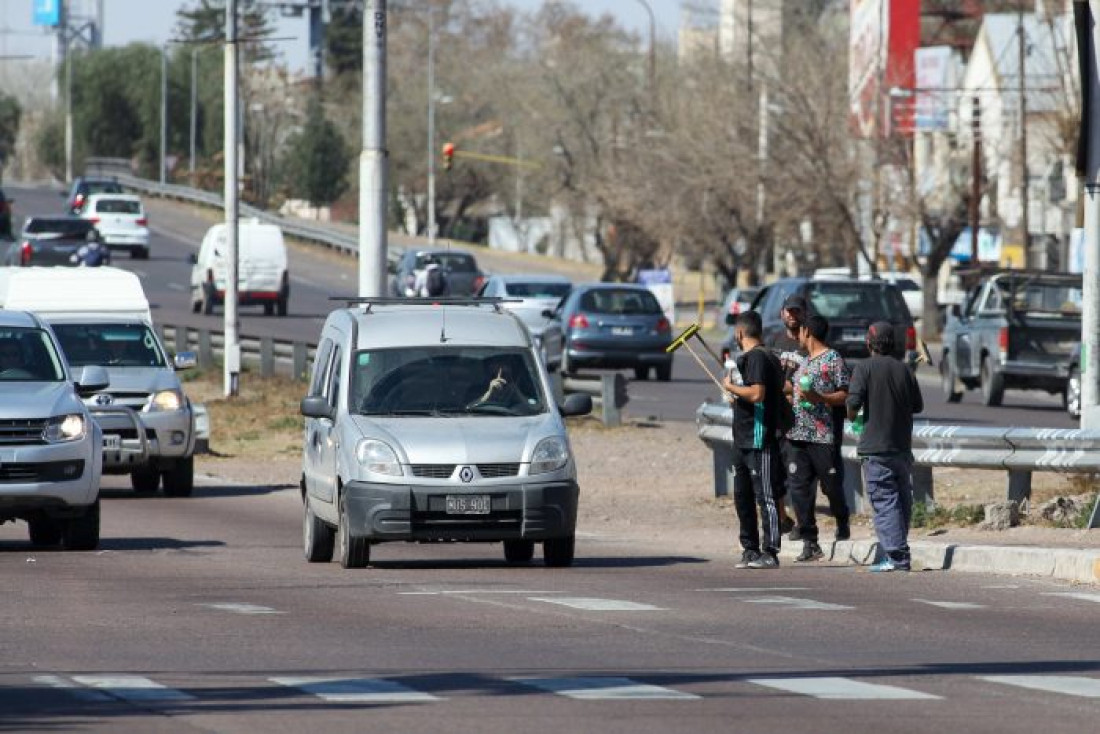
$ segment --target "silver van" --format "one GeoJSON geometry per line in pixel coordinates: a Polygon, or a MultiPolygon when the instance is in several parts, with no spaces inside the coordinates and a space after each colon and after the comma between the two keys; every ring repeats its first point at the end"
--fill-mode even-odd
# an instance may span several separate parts
{"type": "Polygon", "coordinates": [[[304,552],[310,562],[330,562],[335,549],[344,568],[367,566],[371,545],[389,541],[446,541],[503,542],[505,559],[516,564],[532,560],[535,542],[542,543],[545,565],[563,567],[573,563],[579,486],[563,416],[588,414],[592,406],[587,395],[570,395],[560,407],[554,404],[547,374],[523,322],[494,299],[379,299],[331,312],[323,328],[307,395],[300,404],[306,418],[301,486],[304,509],[304,552]]]}

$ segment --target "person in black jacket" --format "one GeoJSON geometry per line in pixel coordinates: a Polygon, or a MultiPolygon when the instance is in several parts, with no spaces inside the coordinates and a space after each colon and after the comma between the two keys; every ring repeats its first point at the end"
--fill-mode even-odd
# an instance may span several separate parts
{"type": "Polygon", "coordinates": [[[873,572],[906,571],[910,570],[910,551],[907,538],[912,506],[911,472],[913,460],[911,451],[913,415],[923,411],[923,399],[915,375],[906,364],[892,356],[895,344],[893,326],[887,322],[875,322],[869,329],[867,341],[872,357],[855,366],[846,403],[848,418],[854,421],[861,411],[865,420],[856,451],[862,463],[867,496],[872,506],[875,530],[884,554],[882,560],[870,567],[873,572]]]}

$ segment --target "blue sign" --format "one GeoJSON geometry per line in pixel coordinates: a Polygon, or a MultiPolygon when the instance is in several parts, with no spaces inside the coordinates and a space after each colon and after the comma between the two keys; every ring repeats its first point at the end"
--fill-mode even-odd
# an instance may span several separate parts
{"type": "Polygon", "coordinates": [[[37,26],[56,26],[60,24],[61,0],[34,0],[32,23],[37,26]]]}

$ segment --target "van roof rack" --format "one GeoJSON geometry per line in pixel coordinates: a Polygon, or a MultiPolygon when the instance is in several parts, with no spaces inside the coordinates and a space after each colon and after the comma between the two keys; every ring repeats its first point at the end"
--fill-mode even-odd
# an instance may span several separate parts
{"type": "Polygon", "coordinates": [[[468,307],[491,306],[499,311],[502,303],[520,303],[521,299],[494,297],[452,296],[436,297],[400,297],[388,296],[366,297],[346,297],[332,296],[328,300],[345,302],[349,308],[359,305],[364,305],[366,314],[370,312],[371,305],[418,305],[441,306],[464,306],[468,307]]]}

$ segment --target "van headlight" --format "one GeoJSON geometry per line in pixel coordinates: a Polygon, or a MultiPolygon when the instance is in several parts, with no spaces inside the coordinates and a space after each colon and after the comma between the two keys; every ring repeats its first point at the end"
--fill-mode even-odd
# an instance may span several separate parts
{"type": "Polygon", "coordinates": [[[369,472],[386,475],[397,476],[402,476],[403,472],[397,456],[393,449],[383,442],[372,439],[364,439],[359,442],[356,449],[356,456],[361,466],[369,472]]]}
{"type": "Polygon", "coordinates": [[[180,409],[183,404],[183,396],[181,391],[176,389],[169,389],[156,392],[152,396],[147,409],[152,412],[157,411],[175,411],[180,409]]]}
{"type": "Polygon", "coordinates": [[[560,437],[552,436],[541,440],[537,445],[532,455],[529,472],[530,475],[552,472],[559,470],[565,466],[569,459],[569,452],[565,440],[560,437]]]}
{"type": "Polygon", "coordinates": [[[68,414],[51,418],[43,432],[43,436],[46,441],[52,443],[75,441],[82,439],[86,432],[86,424],[84,416],[80,414],[68,414]]]}

